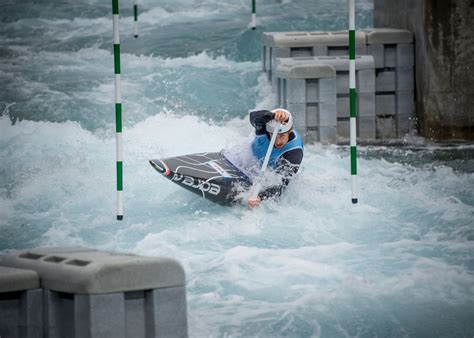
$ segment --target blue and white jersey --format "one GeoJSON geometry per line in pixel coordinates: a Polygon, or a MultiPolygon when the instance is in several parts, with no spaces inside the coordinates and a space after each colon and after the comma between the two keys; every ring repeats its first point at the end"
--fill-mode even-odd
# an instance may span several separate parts
{"type": "MultiPolygon", "coordinates": [[[[275,169],[279,160],[282,156],[290,151],[297,149],[301,149],[303,152],[304,146],[301,137],[297,131],[293,130],[294,137],[289,141],[286,145],[279,149],[274,147],[271,153],[268,165],[271,168],[275,169]]],[[[252,144],[252,150],[253,154],[258,160],[263,162],[269,145],[270,141],[266,133],[262,135],[257,135],[254,140],[252,144]]]]}

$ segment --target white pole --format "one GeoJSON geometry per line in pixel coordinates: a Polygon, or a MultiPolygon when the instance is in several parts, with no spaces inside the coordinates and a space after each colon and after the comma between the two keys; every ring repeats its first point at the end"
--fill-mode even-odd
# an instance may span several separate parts
{"type": "Polygon", "coordinates": [[[256,0],[252,0],[252,9],[251,26],[254,31],[256,28],[256,0]]]}
{"type": "Polygon", "coordinates": [[[122,115],[121,92],[120,46],[119,29],[119,0],[112,0],[113,18],[113,36],[114,58],[115,86],[115,104],[116,126],[116,163],[117,185],[117,220],[123,220],[123,159],[122,155],[123,151],[122,138],[122,115]]]}
{"type": "Polygon", "coordinates": [[[134,37],[137,38],[138,36],[138,7],[137,0],[134,0],[134,37]]]}
{"type": "Polygon", "coordinates": [[[350,143],[351,165],[352,193],[352,203],[354,204],[358,203],[358,191],[357,168],[357,145],[356,132],[357,101],[355,59],[355,0],[349,0],[349,45],[350,85],[349,91],[350,103],[350,143]]]}

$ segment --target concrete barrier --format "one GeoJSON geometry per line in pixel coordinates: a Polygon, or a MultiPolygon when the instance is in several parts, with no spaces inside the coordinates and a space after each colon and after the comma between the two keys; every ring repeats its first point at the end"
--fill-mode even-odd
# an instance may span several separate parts
{"type": "MultiPolygon", "coordinates": [[[[376,28],[356,32],[356,56],[370,55],[374,58],[375,80],[375,117],[366,118],[363,105],[358,109],[358,136],[363,140],[376,138],[380,139],[401,137],[412,132],[415,117],[414,104],[414,54],[413,35],[410,31],[398,29],[376,28]],[[374,124],[375,135],[371,130],[374,124]]],[[[310,58],[316,56],[348,56],[348,31],[339,32],[272,32],[264,33],[262,39],[262,66],[272,84],[272,90],[277,90],[275,72],[280,63],[280,59],[297,59],[310,58]]],[[[340,114],[348,112],[347,104],[340,95],[338,102],[339,115],[338,134],[344,138],[348,137],[349,125],[349,120],[340,114]]],[[[357,88],[359,101],[366,101],[366,96],[363,91],[364,81],[358,81],[357,88]]],[[[345,80],[341,74],[338,77],[338,90],[345,80]]]]}
{"type": "Polygon", "coordinates": [[[34,271],[0,266],[0,337],[42,337],[43,325],[42,314],[42,290],[39,289],[40,283],[38,274],[34,271]]]}
{"type": "MultiPolygon", "coordinates": [[[[306,65],[304,66],[330,65],[336,71],[336,90],[332,99],[336,101],[330,106],[335,111],[329,112],[325,112],[325,114],[332,114],[333,118],[331,121],[337,122],[337,137],[342,141],[348,140],[349,136],[349,96],[348,92],[349,84],[349,58],[342,56],[338,57],[334,56],[322,56],[318,57],[280,58],[276,60],[277,72],[283,66],[290,67],[288,66],[306,65]]],[[[358,56],[355,61],[356,67],[357,101],[357,122],[358,126],[357,131],[358,138],[362,140],[370,140],[375,139],[376,123],[375,116],[375,78],[374,61],[372,56],[358,56]]],[[[304,95],[296,93],[295,88],[288,93],[288,100],[295,101],[295,97],[302,99],[304,95]]],[[[333,142],[329,139],[324,140],[324,142],[336,143],[335,137],[333,142]]],[[[299,92],[304,93],[304,89],[302,86],[299,92]]],[[[328,103],[330,99],[326,99],[328,103]]],[[[307,104],[311,103],[306,101],[307,104]]]]}
{"type": "Polygon", "coordinates": [[[303,134],[306,142],[336,143],[336,72],[333,66],[326,64],[283,64],[276,68],[275,77],[277,82],[278,100],[278,106],[286,108],[293,114],[294,127],[303,134]]]}
{"type": "Polygon", "coordinates": [[[75,247],[71,248],[43,248],[25,251],[14,251],[0,258],[0,265],[34,270],[39,276],[43,290],[43,335],[50,337],[187,337],[185,278],[183,269],[179,263],[169,258],[143,257],[134,255],[100,251],[84,248],[75,247]]]}
{"type": "MultiPolygon", "coordinates": [[[[272,81],[272,74],[275,70],[275,59],[280,58],[315,56],[341,56],[348,55],[349,45],[348,31],[335,31],[333,32],[265,32],[262,36],[262,59],[263,71],[267,73],[268,79],[272,81]]],[[[356,54],[361,55],[366,55],[366,37],[364,32],[356,32],[356,54]]]]}

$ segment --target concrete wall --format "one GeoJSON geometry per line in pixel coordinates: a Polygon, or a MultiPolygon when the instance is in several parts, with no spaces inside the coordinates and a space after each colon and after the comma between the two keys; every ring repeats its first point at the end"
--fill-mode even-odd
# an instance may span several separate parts
{"type": "Polygon", "coordinates": [[[419,131],[422,136],[438,140],[449,139],[463,139],[474,140],[474,0],[374,0],[374,27],[383,27],[409,29],[415,34],[415,49],[416,107],[419,131]]]}

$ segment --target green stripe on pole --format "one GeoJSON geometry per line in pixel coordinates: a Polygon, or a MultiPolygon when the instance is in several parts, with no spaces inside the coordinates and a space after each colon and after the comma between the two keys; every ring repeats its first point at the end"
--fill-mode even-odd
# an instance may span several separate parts
{"type": "Polygon", "coordinates": [[[252,0],[252,13],[256,13],[256,0],[252,0]]]}
{"type": "Polygon", "coordinates": [[[117,190],[119,191],[123,191],[123,162],[119,161],[117,163],[117,190]]]}
{"type": "Polygon", "coordinates": [[[137,21],[138,13],[138,6],[136,5],[134,5],[134,20],[137,21]]]}
{"type": "Polygon", "coordinates": [[[351,175],[357,175],[357,160],[356,162],[357,151],[355,146],[351,146],[350,150],[351,154],[351,175]]]}
{"type": "Polygon", "coordinates": [[[355,32],[354,30],[350,30],[349,33],[349,59],[355,60],[355,32]]]}
{"type": "Polygon", "coordinates": [[[116,132],[122,132],[122,107],[121,103],[117,103],[115,104],[116,122],[116,132]]]}
{"type": "Polygon", "coordinates": [[[357,96],[356,89],[354,88],[350,88],[350,94],[349,92],[350,100],[350,117],[355,117],[357,116],[356,107],[356,102],[357,96]]]}
{"type": "Polygon", "coordinates": [[[112,4],[113,12],[114,16],[116,13],[118,16],[119,12],[119,4],[118,0],[112,0],[112,4]]]}
{"type": "Polygon", "coordinates": [[[120,44],[114,44],[114,66],[115,74],[120,74],[121,70],[120,61],[120,44]]]}

